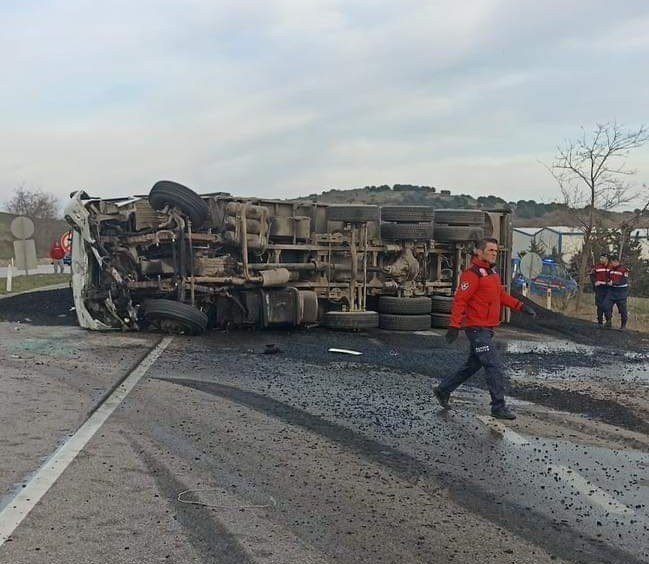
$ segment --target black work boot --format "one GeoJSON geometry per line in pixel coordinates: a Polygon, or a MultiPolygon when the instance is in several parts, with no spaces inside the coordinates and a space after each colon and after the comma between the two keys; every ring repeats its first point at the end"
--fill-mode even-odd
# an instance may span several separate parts
{"type": "Polygon", "coordinates": [[[611,320],[607,320],[605,324],[605,328],[612,328],[612,324],[611,320]]]}
{"type": "Polygon", "coordinates": [[[516,415],[505,406],[491,410],[491,416],[497,419],[512,420],[516,419],[516,415]]]}
{"type": "Polygon", "coordinates": [[[435,387],[433,390],[434,395],[438,401],[441,406],[445,409],[449,409],[449,405],[450,393],[440,391],[438,387],[435,387]]]}

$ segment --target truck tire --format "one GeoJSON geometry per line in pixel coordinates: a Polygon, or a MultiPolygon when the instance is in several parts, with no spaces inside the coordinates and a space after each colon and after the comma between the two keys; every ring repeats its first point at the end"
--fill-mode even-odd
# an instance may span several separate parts
{"type": "Polygon", "coordinates": [[[403,297],[379,296],[378,309],[379,313],[392,314],[416,315],[427,314],[431,313],[431,300],[427,297],[403,297]]]}
{"type": "Polygon", "coordinates": [[[452,308],[453,296],[431,296],[432,304],[432,313],[450,313],[452,308]]]}
{"type": "Polygon", "coordinates": [[[167,206],[176,207],[189,217],[194,228],[198,228],[204,224],[209,215],[209,209],[207,203],[196,193],[190,189],[182,185],[175,182],[162,180],[157,182],[152,188],[149,194],[149,202],[154,209],[160,210],[167,206]]]}
{"type": "Polygon", "coordinates": [[[381,223],[380,228],[381,234],[381,238],[387,240],[432,240],[434,233],[433,222],[426,223],[381,223]]]}
{"type": "Polygon", "coordinates": [[[434,212],[433,208],[426,206],[383,206],[381,209],[381,221],[388,222],[397,222],[410,223],[429,222],[433,221],[434,212]]]}
{"type": "Polygon", "coordinates": [[[352,223],[360,223],[372,221],[377,223],[379,220],[379,210],[378,206],[370,205],[330,205],[327,209],[327,219],[330,221],[340,221],[352,223]]]}
{"type": "Polygon", "coordinates": [[[441,313],[432,313],[430,316],[430,326],[436,328],[444,328],[444,329],[448,328],[449,323],[450,319],[450,315],[441,313]]]}
{"type": "Polygon", "coordinates": [[[436,209],[434,216],[434,221],[447,225],[474,225],[481,226],[484,224],[485,216],[485,212],[478,209],[436,209]]]}
{"type": "Polygon", "coordinates": [[[377,312],[369,311],[349,312],[332,311],[325,313],[323,319],[323,325],[328,328],[342,330],[356,330],[376,328],[379,324],[379,315],[377,312]]]}
{"type": "Polygon", "coordinates": [[[207,327],[208,321],[207,315],[197,308],[188,304],[172,300],[164,299],[151,299],[144,302],[144,316],[145,320],[152,324],[157,325],[162,331],[178,334],[201,335],[207,327]]]}
{"type": "Polygon", "coordinates": [[[379,327],[382,329],[400,331],[420,331],[429,329],[431,325],[430,318],[430,314],[420,315],[404,315],[388,314],[382,313],[379,317],[379,327]]]}
{"type": "Polygon", "coordinates": [[[473,226],[461,226],[443,225],[435,223],[434,228],[434,240],[440,242],[467,241],[480,241],[484,236],[484,232],[481,227],[473,226]]]}

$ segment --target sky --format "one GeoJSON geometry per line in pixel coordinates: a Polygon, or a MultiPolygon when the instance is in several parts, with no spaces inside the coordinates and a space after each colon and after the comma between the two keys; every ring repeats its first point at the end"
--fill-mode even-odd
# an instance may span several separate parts
{"type": "MultiPolygon", "coordinates": [[[[0,91],[0,201],[7,200],[18,185],[63,197],[80,188],[101,197],[146,193],[158,179],[176,180],[202,193],[217,191],[276,198],[301,196],[329,189],[400,183],[427,185],[475,196],[493,194],[508,200],[531,199],[547,202],[560,199],[559,189],[542,164],[551,162],[557,146],[600,123],[614,122],[633,130],[649,122],[649,3],[645,0],[544,0],[386,1],[352,0],[106,0],[3,0],[0,4],[0,64],[3,86],[0,91]]],[[[634,182],[649,184],[649,146],[632,153],[628,165],[638,171],[634,182]]]]}

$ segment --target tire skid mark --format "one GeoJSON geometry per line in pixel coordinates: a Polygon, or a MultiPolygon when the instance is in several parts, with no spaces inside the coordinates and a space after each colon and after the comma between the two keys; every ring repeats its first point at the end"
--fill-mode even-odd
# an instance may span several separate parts
{"type": "Polygon", "coordinates": [[[239,542],[217,518],[209,508],[198,505],[190,505],[178,502],[177,497],[179,492],[186,490],[188,486],[177,480],[167,467],[161,463],[140,444],[133,438],[127,437],[137,455],[148,469],[156,484],[175,512],[176,516],[192,546],[199,552],[204,562],[217,562],[221,564],[254,564],[239,542]]]}
{"type": "Polygon", "coordinates": [[[267,415],[281,420],[290,425],[298,426],[358,453],[375,463],[385,466],[407,481],[418,484],[428,490],[440,490],[440,485],[448,490],[451,499],[467,510],[506,529],[558,558],[593,564],[616,562],[624,562],[628,564],[642,564],[643,561],[628,553],[600,542],[568,527],[560,527],[541,513],[504,499],[486,490],[481,486],[446,472],[436,470],[415,457],[362,435],[348,428],[266,396],[231,386],[212,382],[170,378],[155,378],[220,397],[267,415]]]}

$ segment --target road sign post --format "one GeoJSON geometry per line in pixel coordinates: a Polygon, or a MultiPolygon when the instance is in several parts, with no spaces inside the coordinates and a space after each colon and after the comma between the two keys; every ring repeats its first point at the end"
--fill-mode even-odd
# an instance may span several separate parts
{"type": "Polygon", "coordinates": [[[34,224],[30,218],[23,216],[17,216],[11,223],[10,228],[11,232],[18,240],[14,242],[14,251],[16,262],[16,268],[25,271],[25,275],[29,276],[29,270],[35,270],[37,267],[35,241],[31,238],[34,232],[34,224]]]}
{"type": "Polygon", "coordinates": [[[13,264],[14,262],[12,257],[7,269],[6,288],[7,293],[11,293],[12,291],[13,264]]]}

